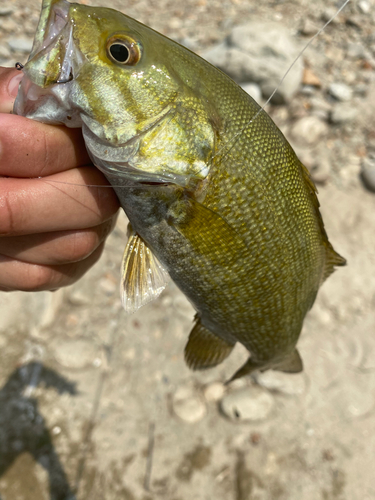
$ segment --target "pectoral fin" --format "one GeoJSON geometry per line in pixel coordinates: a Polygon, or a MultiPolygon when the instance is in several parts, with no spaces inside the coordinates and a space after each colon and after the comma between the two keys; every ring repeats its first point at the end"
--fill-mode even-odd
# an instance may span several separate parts
{"type": "Polygon", "coordinates": [[[165,287],[169,280],[168,274],[143,240],[132,229],[129,224],[129,238],[124,253],[122,263],[121,292],[122,303],[125,311],[132,313],[147,303],[158,297],[165,287]]]}
{"type": "Polygon", "coordinates": [[[185,348],[185,360],[189,368],[196,370],[206,369],[216,366],[229,356],[234,346],[235,345],[229,343],[218,337],[200,323],[199,318],[190,334],[188,342],[185,348]]]}

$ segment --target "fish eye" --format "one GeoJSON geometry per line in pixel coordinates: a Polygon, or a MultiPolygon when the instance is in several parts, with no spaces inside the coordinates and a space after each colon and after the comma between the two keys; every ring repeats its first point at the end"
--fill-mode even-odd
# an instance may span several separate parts
{"type": "Polygon", "coordinates": [[[135,65],[139,61],[140,57],[140,49],[138,45],[135,41],[125,38],[111,37],[107,42],[107,53],[109,58],[113,61],[122,65],[135,65]]]}

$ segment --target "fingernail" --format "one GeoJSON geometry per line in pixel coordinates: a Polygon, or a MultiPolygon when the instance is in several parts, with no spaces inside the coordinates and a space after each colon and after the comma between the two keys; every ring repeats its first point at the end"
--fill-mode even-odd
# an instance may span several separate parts
{"type": "Polygon", "coordinates": [[[9,81],[8,88],[8,92],[11,97],[14,98],[17,96],[19,85],[20,82],[23,77],[23,73],[21,72],[15,76],[9,81]]]}

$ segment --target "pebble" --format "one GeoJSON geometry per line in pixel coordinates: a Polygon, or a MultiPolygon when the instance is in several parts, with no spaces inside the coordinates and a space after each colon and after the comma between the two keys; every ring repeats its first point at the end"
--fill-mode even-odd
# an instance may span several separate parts
{"type": "Polygon", "coordinates": [[[326,22],[330,21],[332,18],[331,25],[332,24],[337,24],[339,23],[339,19],[337,15],[336,17],[334,17],[336,13],[337,13],[337,9],[333,7],[328,7],[330,8],[325,9],[321,16],[322,20],[325,22],[326,22]],[[333,17],[335,18],[333,19],[332,19],[333,17]]]}
{"type": "Polygon", "coordinates": [[[17,52],[22,52],[27,53],[31,52],[33,42],[31,39],[23,38],[13,38],[8,41],[8,44],[11,50],[17,52]]]}
{"type": "Polygon", "coordinates": [[[0,16],[6,16],[12,14],[14,11],[13,7],[9,6],[5,6],[7,7],[0,7],[0,16]]]}
{"type": "Polygon", "coordinates": [[[218,382],[214,382],[212,383],[207,385],[204,389],[204,393],[205,399],[209,402],[215,402],[220,400],[223,398],[225,391],[225,387],[222,383],[218,382]]]}
{"type": "Polygon", "coordinates": [[[346,84],[340,83],[331,83],[329,86],[328,90],[329,94],[337,100],[340,101],[347,101],[351,100],[352,96],[352,89],[348,86],[346,84]]]}
{"type": "Polygon", "coordinates": [[[255,83],[245,83],[241,85],[242,89],[246,92],[258,103],[260,103],[262,97],[262,93],[260,87],[255,83]]]}
{"type": "Polygon", "coordinates": [[[366,0],[362,0],[358,2],[358,8],[362,13],[367,14],[370,12],[371,8],[370,2],[369,2],[366,0]]]}
{"type": "Polygon", "coordinates": [[[257,374],[256,379],[257,383],[271,391],[277,391],[289,396],[300,396],[306,392],[307,386],[306,377],[304,373],[294,374],[290,374],[279,372],[272,370],[265,371],[267,372],[257,374]]]}
{"type": "Polygon", "coordinates": [[[9,49],[4,45],[0,45],[0,59],[7,59],[11,57],[11,53],[9,49]]]}
{"type": "Polygon", "coordinates": [[[316,184],[325,184],[329,180],[331,172],[331,163],[329,158],[323,156],[317,159],[319,160],[311,167],[310,172],[311,177],[316,184]]]}
{"type": "Polygon", "coordinates": [[[356,117],[358,113],[358,109],[352,104],[342,103],[338,103],[333,109],[330,118],[331,122],[335,124],[344,124],[353,121],[356,117]]]}
{"type": "Polygon", "coordinates": [[[375,159],[371,159],[367,158],[362,161],[361,170],[361,177],[363,182],[367,189],[373,192],[375,192],[375,159]]]}
{"type": "Polygon", "coordinates": [[[274,405],[274,400],[273,396],[260,387],[256,386],[247,386],[231,392],[224,396],[220,404],[220,408],[223,414],[230,419],[237,422],[246,421],[255,421],[264,420],[270,415],[274,405]]]}
{"type": "Polygon", "coordinates": [[[308,17],[303,20],[300,30],[300,33],[305,36],[311,36],[316,34],[319,28],[317,24],[313,20],[308,17]]]}
{"type": "Polygon", "coordinates": [[[310,68],[305,68],[303,72],[303,76],[302,83],[309,86],[319,87],[321,86],[321,82],[320,80],[310,68]]]}
{"type": "Polygon", "coordinates": [[[206,405],[193,386],[180,386],[173,395],[172,403],[172,407],[175,414],[186,423],[193,424],[203,419],[206,414],[206,405]]]}
{"type": "Polygon", "coordinates": [[[322,120],[316,116],[306,116],[296,121],[291,130],[291,134],[294,139],[299,145],[304,146],[310,146],[317,143],[323,136],[327,134],[328,130],[328,125],[322,120]]]}
{"type": "Polygon", "coordinates": [[[97,350],[94,344],[88,340],[82,339],[71,340],[61,339],[52,343],[51,348],[54,354],[56,361],[61,365],[67,368],[74,369],[83,369],[91,367],[93,365],[93,361],[97,358],[97,350]]]}
{"type": "Polygon", "coordinates": [[[364,47],[361,43],[356,43],[352,42],[348,44],[347,55],[349,58],[358,59],[362,59],[366,57],[366,51],[364,47]]]}

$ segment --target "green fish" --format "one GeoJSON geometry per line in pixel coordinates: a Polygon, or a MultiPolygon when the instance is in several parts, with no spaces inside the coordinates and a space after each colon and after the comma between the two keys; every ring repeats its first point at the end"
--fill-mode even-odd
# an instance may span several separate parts
{"type": "Polygon", "coordinates": [[[223,362],[238,341],[248,349],[251,357],[233,378],[258,370],[274,369],[289,372],[302,371],[302,363],[296,345],[305,315],[312,306],[321,283],[346,260],[336,253],[328,240],[320,213],[314,183],[279,129],[257,103],[226,75],[187,49],[127,16],[112,9],[69,3],[65,0],[44,0],[41,16],[31,55],[23,70],[24,76],[15,105],[15,113],[44,122],[82,128],[86,146],[93,162],[110,181],[131,224],[122,266],[122,300],[126,311],[134,311],[160,294],[170,277],[196,308],[195,322],[185,349],[185,360],[191,369],[211,368],[223,362]]]}

